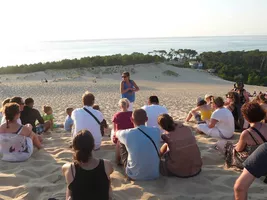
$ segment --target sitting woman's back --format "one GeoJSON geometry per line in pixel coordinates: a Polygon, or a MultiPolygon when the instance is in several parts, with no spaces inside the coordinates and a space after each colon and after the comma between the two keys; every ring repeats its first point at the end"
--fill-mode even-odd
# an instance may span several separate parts
{"type": "Polygon", "coordinates": [[[165,114],[159,116],[158,121],[159,125],[167,132],[162,136],[162,138],[166,144],[164,144],[161,150],[161,154],[164,154],[165,162],[161,164],[162,170],[163,175],[172,175],[180,177],[189,177],[197,175],[201,170],[202,164],[201,155],[194,136],[190,128],[180,123],[174,123],[172,119],[169,115],[165,114]]]}
{"type": "Polygon", "coordinates": [[[66,199],[70,198],[70,196],[72,200],[84,200],[91,199],[108,200],[110,197],[110,175],[113,171],[112,164],[108,161],[100,159],[97,159],[92,156],[92,152],[94,148],[94,141],[93,137],[90,132],[86,130],[81,130],[75,137],[73,141],[74,157],[74,163],[69,164],[65,164],[62,168],[63,174],[65,175],[68,186],[67,191],[66,199]]]}

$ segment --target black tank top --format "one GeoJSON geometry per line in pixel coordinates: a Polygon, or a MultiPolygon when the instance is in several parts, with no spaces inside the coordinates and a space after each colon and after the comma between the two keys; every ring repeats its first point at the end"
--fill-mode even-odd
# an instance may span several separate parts
{"type": "MultiPolygon", "coordinates": [[[[76,163],[74,164],[76,173],[75,174],[74,180],[69,184],[68,188],[71,192],[72,200],[104,200],[108,200],[109,198],[109,192],[110,182],[106,174],[104,164],[104,162],[101,158],[97,167],[91,170],[86,170],[82,168],[77,164],[76,163]]],[[[73,167],[72,164],[71,167],[73,167]]]]}

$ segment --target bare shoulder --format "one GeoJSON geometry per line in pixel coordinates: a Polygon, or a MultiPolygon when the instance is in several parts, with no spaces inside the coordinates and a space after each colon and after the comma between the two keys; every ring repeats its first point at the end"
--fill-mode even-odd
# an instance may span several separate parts
{"type": "Polygon", "coordinates": [[[248,135],[251,133],[247,130],[249,129],[247,129],[243,131],[242,132],[240,136],[240,140],[243,139],[244,140],[248,138],[248,135]]]}
{"type": "Polygon", "coordinates": [[[62,167],[62,171],[65,175],[66,171],[67,173],[71,167],[71,164],[73,163],[65,163],[62,167]]]}
{"type": "Polygon", "coordinates": [[[106,173],[108,176],[114,171],[112,164],[109,160],[103,159],[106,173]]]}

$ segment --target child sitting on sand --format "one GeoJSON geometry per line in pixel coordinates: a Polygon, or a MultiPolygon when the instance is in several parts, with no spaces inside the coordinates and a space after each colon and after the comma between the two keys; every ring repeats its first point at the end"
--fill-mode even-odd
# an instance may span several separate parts
{"type": "Polygon", "coordinates": [[[197,101],[197,107],[191,110],[186,118],[186,122],[190,121],[193,115],[198,123],[204,122],[210,119],[210,118],[212,114],[212,109],[207,103],[204,99],[200,98],[198,98],[197,101]],[[199,113],[200,111],[200,115],[199,113]]]}
{"type": "Polygon", "coordinates": [[[51,107],[49,106],[45,106],[47,105],[43,106],[43,112],[46,113],[42,116],[45,122],[48,121],[50,121],[51,125],[52,123],[51,128],[51,130],[52,132],[53,128],[61,128],[65,127],[61,124],[57,124],[53,122],[54,120],[53,111],[51,107]]]}
{"type": "MultiPolygon", "coordinates": [[[[101,135],[104,136],[105,130],[106,129],[108,129],[108,125],[105,119],[103,119],[103,121],[101,123],[100,127],[101,131],[101,135]]],[[[99,105],[95,104],[95,106],[94,104],[92,108],[96,110],[100,111],[100,109],[99,105]]]]}
{"type": "Polygon", "coordinates": [[[74,123],[71,117],[71,116],[73,109],[74,108],[67,108],[66,110],[67,116],[65,120],[64,127],[65,130],[69,132],[71,132],[72,127],[74,123]]]}

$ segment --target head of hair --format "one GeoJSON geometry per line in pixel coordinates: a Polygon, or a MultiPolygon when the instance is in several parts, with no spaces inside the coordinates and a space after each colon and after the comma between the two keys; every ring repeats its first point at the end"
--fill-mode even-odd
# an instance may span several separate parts
{"type": "Polygon", "coordinates": [[[259,94],[256,98],[257,101],[261,103],[267,103],[267,98],[266,100],[265,94],[259,94]]]}
{"type": "Polygon", "coordinates": [[[159,100],[157,96],[150,96],[149,98],[149,102],[152,104],[159,104],[159,100]]]}
{"type": "Polygon", "coordinates": [[[69,107],[67,109],[66,107],[66,112],[69,116],[73,110],[73,108],[69,107]]]}
{"type": "Polygon", "coordinates": [[[34,104],[34,100],[32,98],[28,98],[26,99],[25,100],[25,105],[27,105],[34,104]]]}
{"type": "Polygon", "coordinates": [[[224,101],[222,97],[214,97],[213,101],[215,105],[219,108],[222,108],[224,105],[224,101]]]}
{"type": "Polygon", "coordinates": [[[82,99],[83,105],[88,106],[93,106],[95,101],[95,98],[93,94],[87,91],[83,94],[82,99]]]}
{"type": "Polygon", "coordinates": [[[8,103],[10,103],[10,98],[5,99],[2,103],[2,107],[3,107],[8,103]]]}
{"type": "Polygon", "coordinates": [[[144,125],[146,123],[147,119],[147,114],[145,110],[141,109],[137,109],[133,111],[132,116],[133,120],[135,125],[144,125]]]}
{"type": "Polygon", "coordinates": [[[52,111],[52,108],[50,106],[44,105],[43,108],[43,112],[47,114],[49,111],[52,111]]]}
{"type": "Polygon", "coordinates": [[[257,103],[253,102],[248,102],[243,105],[241,109],[242,114],[247,121],[251,123],[254,123],[262,121],[266,116],[266,114],[262,107],[257,103]]]}
{"type": "Polygon", "coordinates": [[[10,103],[16,103],[20,105],[23,104],[23,99],[20,97],[13,97],[10,99],[10,103]]]}
{"type": "Polygon", "coordinates": [[[235,87],[235,88],[239,89],[243,89],[244,87],[244,83],[240,81],[241,82],[236,82],[235,87]]]}
{"type": "Polygon", "coordinates": [[[167,114],[163,114],[159,115],[157,120],[160,127],[164,130],[170,132],[170,131],[174,131],[175,129],[175,123],[172,117],[167,114]]]}
{"type": "Polygon", "coordinates": [[[129,100],[127,98],[123,98],[121,99],[120,99],[118,104],[119,104],[120,107],[127,109],[129,106],[129,100]]]}
{"type": "Polygon", "coordinates": [[[95,104],[91,107],[95,110],[99,110],[100,112],[100,106],[96,104],[95,104]]]}
{"type": "Polygon", "coordinates": [[[229,92],[228,92],[226,96],[227,97],[231,99],[232,99],[233,103],[236,104],[240,104],[240,97],[238,93],[233,91],[229,92]]]}
{"type": "Polygon", "coordinates": [[[20,109],[18,104],[16,103],[7,103],[4,107],[3,112],[5,116],[7,124],[7,129],[8,127],[8,122],[12,121],[16,118],[14,117],[20,113],[20,109]]]}
{"type": "Polygon", "coordinates": [[[122,73],[124,75],[128,77],[130,77],[130,73],[126,71],[122,73]]]}
{"type": "Polygon", "coordinates": [[[77,135],[74,137],[72,147],[74,151],[73,158],[75,163],[86,163],[92,156],[92,152],[94,148],[94,139],[90,131],[86,130],[80,130],[77,135]]]}
{"type": "Polygon", "coordinates": [[[207,102],[206,101],[202,99],[203,100],[201,100],[197,102],[197,106],[201,106],[207,104],[207,102]]]}

